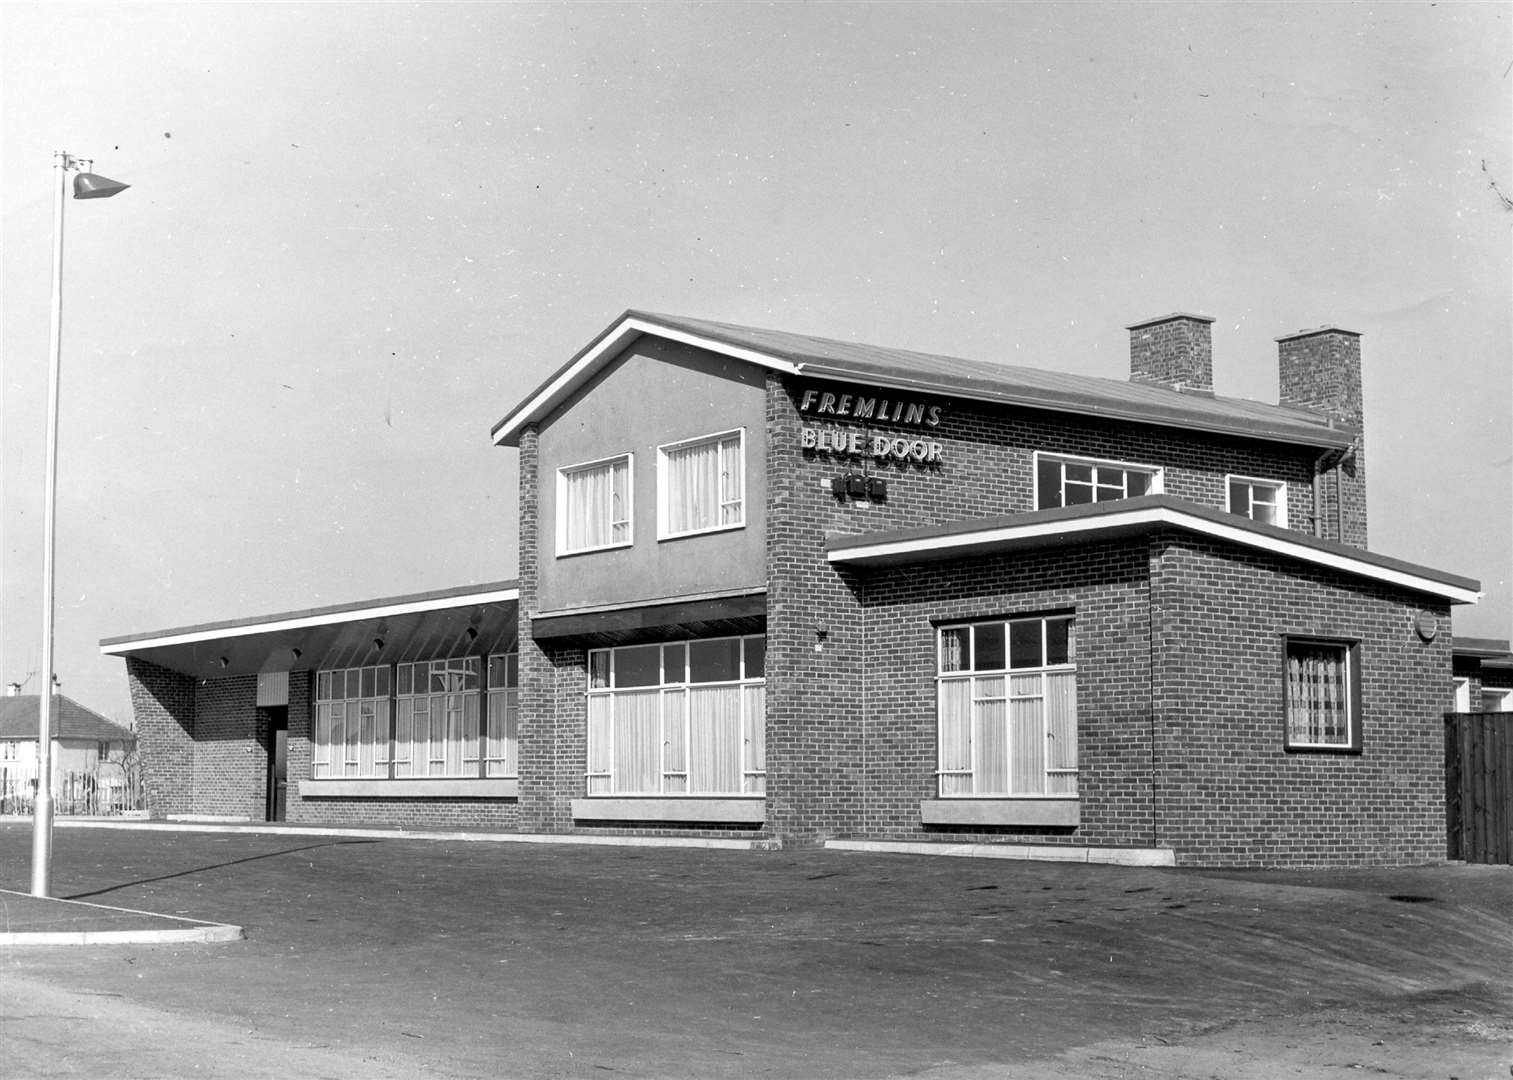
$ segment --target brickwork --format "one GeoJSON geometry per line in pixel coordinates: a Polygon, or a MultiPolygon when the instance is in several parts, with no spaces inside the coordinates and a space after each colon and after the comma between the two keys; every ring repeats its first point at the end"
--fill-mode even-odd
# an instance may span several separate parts
{"type": "Polygon", "coordinates": [[[264,790],[266,782],[266,755],[259,742],[256,675],[204,680],[196,687],[194,757],[191,812],[197,814],[261,819],[264,814],[264,790]]]}
{"type": "Polygon", "coordinates": [[[867,651],[865,759],[865,816],[857,824],[859,835],[900,840],[948,839],[954,842],[1068,843],[1117,846],[1150,846],[1154,837],[1148,571],[1146,541],[1136,539],[886,569],[871,574],[864,585],[863,622],[867,651]],[[939,623],[1049,613],[1075,612],[1080,827],[1027,829],[920,826],[920,801],[937,797],[936,635],[939,623]]]}
{"type": "Polygon", "coordinates": [[[1366,549],[1368,540],[1364,438],[1364,407],[1360,334],[1335,328],[1326,328],[1278,338],[1279,403],[1326,413],[1359,431],[1362,435],[1350,454],[1325,460],[1328,470],[1321,483],[1323,536],[1366,549]]]}
{"type": "MultiPolygon", "coordinates": [[[[791,419],[776,433],[769,424],[770,451],[796,472],[782,473],[769,457],[769,479],[784,482],[801,501],[794,513],[822,513],[823,527],[843,534],[928,525],[955,519],[1016,513],[1036,509],[1034,453],[1066,454],[1163,468],[1166,494],[1221,510],[1227,509],[1227,474],[1281,480],[1289,485],[1289,528],[1311,533],[1313,464],[1318,452],[1273,443],[1117,421],[1072,417],[955,400],[929,399],[942,402],[941,425],[932,429],[877,424],[873,429],[879,434],[917,437],[941,444],[940,462],[931,465],[854,459],[813,451],[798,452],[799,430],[806,426],[848,431],[863,430],[861,422],[828,420],[784,407],[791,419]],[[886,477],[890,488],[886,505],[838,502],[829,492],[829,481],[850,469],[886,477]]],[[[783,396],[796,403],[808,387],[839,394],[841,385],[794,380],[783,396]]],[[[769,533],[778,523],[769,517],[769,533]]]]}
{"type": "Polygon", "coordinates": [[[522,432],[519,445],[519,659],[520,701],[519,720],[520,826],[530,832],[561,832],[572,828],[570,800],[582,791],[581,777],[586,766],[586,754],[575,760],[564,757],[564,740],[571,742],[575,726],[580,739],[586,739],[586,721],[570,712],[564,716],[558,700],[558,667],[573,665],[573,658],[559,649],[550,651],[534,640],[530,619],[537,609],[539,590],[539,486],[538,429],[532,424],[522,432]]]}
{"type": "Polygon", "coordinates": [[[127,674],[143,767],[147,808],[153,818],[190,812],[194,771],[194,727],[195,685],[192,678],[136,658],[127,658],[127,674]]]}
{"type": "Polygon", "coordinates": [[[1448,620],[1444,603],[1383,586],[1374,586],[1192,536],[1175,533],[1156,537],[1151,588],[1157,660],[1154,677],[1157,724],[1159,843],[1176,848],[1183,864],[1292,866],[1423,863],[1442,859],[1445,851],[1442,714],[1451,662],[1448,634],[1426,644],[1413,631],[1414,615],[1425,608],[1448,620]],[[1284,750],[1283,654],[1285,635],[1329,638],[1360,643],[1362,750],[1358,753],[1284,750]]]}
{"type": "Polygon", "coordinates": [[[1212,319],[1201,316],[1177,314],[1130,326],[1131,380],[1181,390],[1212,393],[1212,319]]]}

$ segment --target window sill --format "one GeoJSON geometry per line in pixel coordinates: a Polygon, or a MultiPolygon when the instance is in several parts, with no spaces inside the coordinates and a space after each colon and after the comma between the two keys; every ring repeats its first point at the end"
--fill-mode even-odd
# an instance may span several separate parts
{"type": "Polygon", "coordinates": [[[690,797],[682,796],[612,797],[599,796],[571,800],[571,813],[576,820],[689,822],[763,825],[766,820],[766,796],[690,797]]]}
{"type": "Polygon", "coordinates": [[[325,797],[330,796],[384,798],[429,797],[472,798],[517,798],[519,793],[518,778],[461,778],[339,779],[305,779],[298,782],[298,794],[302,797],[325,797]]]}
{"type": "Polygon", "coordinates": [[[657,539],[659,543],[674,541],[690,538],[740,530],[746,528],[746,524],[744,520],[736,523],[719,525],[676,533],[668,532],[659,532],[657,539]]]}
{"type": "Polygon", "coordinates": [[[932,825],[1036,826],[1078,826],[1080,822],[1080,800],[1076,798],[968,798],[923,800],[920,805],[922,824],[932,825]]]}
{"type": "Polygon", "coordinates": [[[586,548],[570,550],[559,550],[554,553],[557,559],[568,558],[608,551],[630,548],[634,546],[634,540],[629,540],[621,542],[586,548]]]}

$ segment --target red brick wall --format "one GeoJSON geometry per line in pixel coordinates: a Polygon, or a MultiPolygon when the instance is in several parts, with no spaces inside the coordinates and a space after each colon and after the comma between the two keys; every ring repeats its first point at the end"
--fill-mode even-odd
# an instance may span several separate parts
{"type": "Polygon", "coordinates": [[[266,755],[259,741],[255,674],[200,681],[195,692],[194,766],[191,811],[195,814],[261,819],[264,815],[266,775],[266,755]]]}
{"type": "Polygon", "coordinates": [[[870,718],[864,736],[866,811],[853,826],[859,835],[902,840],[945,839],[961,842],[1069,843],[1104,846],[1150,846],[1154,837],[1148,571],[1148,545],[1143,537],[1126,540],[893,568],[870,573],[863,588],[862,625],[869,660],[862,686],[870,718]],[[937,797],[936,627],[939,623],[1068,610],[1075,611],[1078,709],[1078,752],[1081,825],[1077,828],[1016,828],[922,827],[919,803],[937,797]]]}
{"type": "Polygon", "coordinates": [[[1426,607],[1448,624],[1445,604],[1382,586],[1373,586],[1189,535],[1172,533],[1155,539],[1162,549],[1153,564],[1151,591],[1155,623],[1159,843],[1172,846],[1187,864],[1276,866],[1402,864],[1436,861],[1445,855],[1442,718],[1451,660],[1447,633],[1426,644],[1413,631],[1414,614],[1426,607]],[[1287,752],[1283,740],[1282,663],[1284,635],[1335,638],[1360,642],[1363,747],[1361,753],[1287,752]]]}
{"type": "Polygon", "coordinates": [[[136,658],[127,658],[128,683],[137,728],[138,744],[142,757],[147,807],[153,818],[189,812],[191,808],[194,767],[194,682],[191,678],[136,658]]]}

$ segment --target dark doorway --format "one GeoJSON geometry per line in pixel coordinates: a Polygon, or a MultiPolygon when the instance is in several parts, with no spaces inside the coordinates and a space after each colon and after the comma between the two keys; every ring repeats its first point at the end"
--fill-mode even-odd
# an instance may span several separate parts
{"type": "Polygon", "coordinates": [[[266,817],[268,821],[280,822],[286,820],[287,778],[288,757],[287,752],[287,707],[267,708],[269,737],[268,742],[268,769],[266,795],[266,817]]]}

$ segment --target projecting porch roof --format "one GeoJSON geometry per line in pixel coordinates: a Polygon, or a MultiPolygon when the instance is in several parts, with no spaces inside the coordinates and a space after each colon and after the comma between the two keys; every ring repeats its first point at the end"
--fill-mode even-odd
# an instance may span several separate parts
{"type": "Polygon", "coordinates": [[[105,655],[136,658],[197,678],[357,666],[513,650],[518,634],[518,581],[510,581],[427,592],[103,639],[100,648],[105,655]]]}
{"type": "Polygon", "coordinates": [[[1124,500],[954,522],[921,528],[829,538],[825,555],[832,564],[884,566],[998,553],[1146,533],[1155,528],[1170,527],[1223,540],[1369,580],[1403,587],[1459,604],[1474,603],[1481,598],[1480,582],[1302,533],[1268,525],[1166,495],[1152,495],[1124,500]]]}

